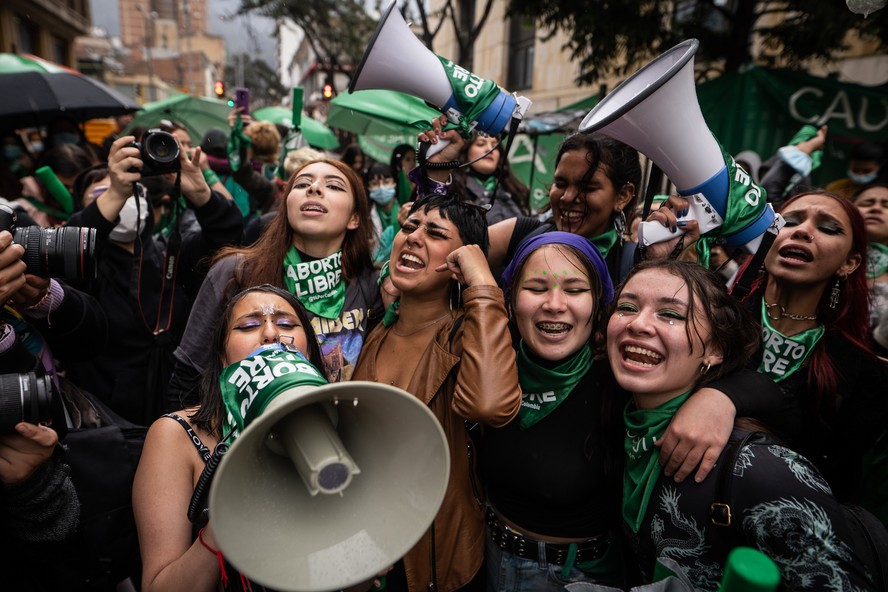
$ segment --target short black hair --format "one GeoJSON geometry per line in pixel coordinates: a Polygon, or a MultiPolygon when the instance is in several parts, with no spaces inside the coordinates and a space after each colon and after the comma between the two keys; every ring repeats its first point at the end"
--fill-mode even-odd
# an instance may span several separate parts
{"type": "Polygon", "coordinates": [[[488,226],[486,220],[486,210],[482,207],[465,200],[455,193],[442,194],[429,194],[418,198],[413,204],[409,212],[411,214],[422,208],[425,214],[434,209],[438,209],[442,217],[453,222],[457,229],[464,245],[473,244],[478,245],[486,257],[489,247],[488,226]]]}

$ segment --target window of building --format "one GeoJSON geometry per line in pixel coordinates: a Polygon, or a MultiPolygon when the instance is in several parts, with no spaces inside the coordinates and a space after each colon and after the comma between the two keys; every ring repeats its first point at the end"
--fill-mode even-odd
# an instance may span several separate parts
{"type": "Polygon", "coordinates": [[[535,36],[535,28],[533,20],[528,18],[511,18],[509,26],[509,57],[507,87],[511,92],[531,88],[533,81],[534,48],[535,36]]]}
{"type": "Polygon", "coordinates": [[[17,16],[15,19],[15,25],[17,33],[19,48],[20,53],[27,53],[39,55],[39,34],[37,28],[28,20],[17,16]]]}
{"type": "Polygon", "coordinates": [[[57,63],[67,65],[68,59],[68,45],[66,41],[58,37],[52,37],[52,60],[57,63]]]}

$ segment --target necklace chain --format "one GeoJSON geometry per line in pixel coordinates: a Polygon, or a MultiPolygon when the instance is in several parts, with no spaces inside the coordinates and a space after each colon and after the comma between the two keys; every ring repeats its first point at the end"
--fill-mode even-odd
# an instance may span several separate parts
{"type": "Polygon", "coordinates": [[[412,331],[405,333],[401,333],[396,330],[394,325],[392,328],[392,331],[395,335],[403,337],[410,336],[419,332],[435,324],[448,317],[452,315],[449,311],[440,317],[426,323],[420,326],[412,331]]]}
{"type": "Polygon", "coordinates": [[[785,308],[781,305],[777,304],[770,304],[765,301],[766,314],[770,320],[778,320],[781,318],[788,318],[797,321],[817,321],[817,315],[799,315],[786,312],[785,308]],[[778,314],[775,316],[770,312],[775,308],[779,309],[778,314]]]}

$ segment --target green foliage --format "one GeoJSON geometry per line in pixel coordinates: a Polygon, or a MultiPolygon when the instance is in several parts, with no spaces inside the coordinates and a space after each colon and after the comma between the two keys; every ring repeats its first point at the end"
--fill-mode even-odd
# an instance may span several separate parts
{"type": "Polygon", "coordinates": [[[242,0],[238,13],[256,13],[276,19],[285,17],[290,19],[304,31],[309,44],[328,72],[338,71],[341,64],[357,64],[375,28],[375,23],[366,12],[363,2],[355,0],[242,0]]]}
{"type": "Polygon", "coordinates": [[[714,67],[726,71],[735,71],[751,60],[751,48],[755,33],[761,36],[766,51],[794,65],[809,59],[828,61],[844,48],[846,32],[877,42],[880,48],[885,48],[886,16],[879,11],[866,19],[850,11],[843,0],[791,0],[777,1],[755,0],[607,0],[591,2],[576,2],[572,0],[509,0],[509,15],[535,17],[545,40],[560,31],[569,38],[564,47],[579,68],[578,84],[591,84],[608,75],[622,76],[634,71],[644,63],[684,39],[698,38],[702,47],[695,61],[704,69],[714,67]]]}

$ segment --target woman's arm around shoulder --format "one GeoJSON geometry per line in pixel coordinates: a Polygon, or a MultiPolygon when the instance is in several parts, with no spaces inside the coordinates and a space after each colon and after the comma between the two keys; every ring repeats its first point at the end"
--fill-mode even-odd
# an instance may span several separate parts
{"type": "MultiPolygon", "coordinates": [[[[133,486],[133,506],[139,538],[143,567],[142,588],[143,592],[166,591],[210,592],[217,589],[221,574],[217,557],[197,540],[192,541],[192,526],[187,517],[188,506],[193,492],[196,471],[202,461],[182,426],[172,419],[162,417],[154,422],[148,431],[133,486]]],[[[218,548],[208,526],[204,533],[204,542],[218,548]]]]}

